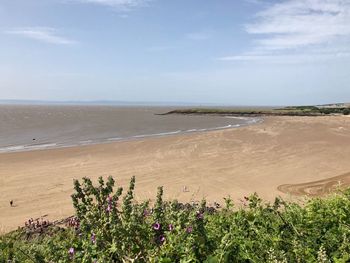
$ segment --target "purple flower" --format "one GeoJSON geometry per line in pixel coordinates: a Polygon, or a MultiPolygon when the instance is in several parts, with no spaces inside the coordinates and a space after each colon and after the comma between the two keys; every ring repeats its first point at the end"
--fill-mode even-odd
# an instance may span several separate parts
{"type": "Polygon", "coordinates": [[[192,233],[193,230],[192,226],[190,226],[186,228],[186,232],[188,233],[192,233]]]}
{"type": "Polygon", "coordinates": [[[93,233],[91,236],[91,240],[94,245],[96,242],[96,235],[93,233]]]}
{"type": "Polygon", "coordinates": [[[150,213],[149,212],[146,208],[143,213],[144,218],[145,217],[149,216],[150,213]]]}
{"type": "Polygon", "coordinates": [[[197,214],[197,219],[202,220],[203,220],[204,216],[203,213],[202,213],[198,211],[197,214]]]}
{"type": "Polygon", "coordinates": [[[159,239],[159,240],[161,244],[165,242],[166,238],[164,236],[160,236],[159,239]]]}
{"type": "Polygon", "coordinates": [[[160,230],[161,226],[159,223],[154,223],[153,225],[153,229],[156,230],[160,230]]]}
{"type": "Polygon", "coordinates": [[[75,251],[73,247],[72,247],[68,250],[68,254],[71,256],[69,257],[73,257],[75,253],[75,251]]]}
{"type": "Polygon", "coordinates": [[[109,213],[111,210],[112,209],[110,204],[108,204],[106,211],[109,213]]]}
{"type": "Polygon", "coordinates": [[[170,223],[168,227],[169,231],[173,231],[174,230],[174,226],[171,224],[170,223]]]}

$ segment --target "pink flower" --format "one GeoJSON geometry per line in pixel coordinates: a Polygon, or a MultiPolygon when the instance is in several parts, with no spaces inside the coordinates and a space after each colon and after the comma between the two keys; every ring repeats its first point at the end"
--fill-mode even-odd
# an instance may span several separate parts
{"type": "Polygon", "coordinates": [[[154,223],[153,225],[153,229],[156,230],[160,230],[161,226],[159,223],[154,223]]]}
{"type": "Polygon", "coordinates": [[[149,212],[146,208],[143,213],[144,218],[145,217],[149,216],[150,213],[149,212]]]}
{"type": "Polygon", "coordinates": [[[68,254],[71,256],[69,257],[73,257],[75,253],[75,251],[73,247],[72,247],[68,250],[68,254]]]}
{"type": "Polygon", "coordinates": [[[174,230],[174,226],[171,224],[170,223],[168,227],[169,231],[173,231],[174,230]]]}
{"type": "Polygon", "coordinates": [[[93,233],[91,236],[91,240],[94,245],[96,242],[96,235],[93,233]]]}
{"type": "Polygon", "coordinates": [[[203,220],[204,216],[203,213],[202,213],[198,211],[197,214],[197,219],[202,220],[203,220]]]}
{"type": "Polygon", "coordinates": [[[190,226],[186,228],[186,232],[188,233],[192,233],[193,231],[193,230],[192,226],[190,226]]]}
{"type": "Polygon", "coordinates": [[[107,203],[108,203],[106,211],[109,213],[112,209],[112,197],[108,196],[107,199],[107,203]]]}

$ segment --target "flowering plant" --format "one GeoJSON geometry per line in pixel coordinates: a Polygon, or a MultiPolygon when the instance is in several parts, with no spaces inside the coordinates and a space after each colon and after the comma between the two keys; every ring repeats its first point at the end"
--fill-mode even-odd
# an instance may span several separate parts
{"type": "Polygon", "coordinates": [[[210,263],[229,262],[350,262],[350,189],[329,197],[311,199],[302,205],[295,203],[286,202],[279,198],[273,203],[264,203],[256,194],[243,198],[241,207],[235,208],[231,199],[226,197],[223,207],[216,203],[209,207],[204,200],[200,203],[184,204],[174,201],[163,201],[163,188],[158,188],[158,194],[153,205],[148,201],[138,203],[134,200],[135,178],[131,179],[129,187],[124,196],[121,186],[114,191],[114,180],[110,176],[106,182],[101,177],[95,187],[89,178],[74,182],[73,204],[76,212],[74,216],[65,220],[66,227],[59,227],[56,223],[30,219],[23,228],[0,237],[0,263],[5,262],[129,262],[202,262],[210,263]]]}

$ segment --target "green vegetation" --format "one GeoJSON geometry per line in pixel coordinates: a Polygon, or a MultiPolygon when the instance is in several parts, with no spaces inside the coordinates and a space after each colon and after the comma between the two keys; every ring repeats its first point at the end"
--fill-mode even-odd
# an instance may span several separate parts
{"type": "Polygon", "coordinates": [[[163,201],[163,189],[159,188],[155,203],[151,206],[149,202],[135,203],[133,199],[136,179],[132,179],[127,193],[123,196],[121,188],[114,190],[114,180],[110,177],[106,183],[100,177],[98,186],[93,186],[91,180],[84,178],[82,183],[75,181],[74,186],[75,192],[72,197],[76,213],[74,217],[70,218],[66,228],[45,224],[33,225],[32,220],[23,228],[0,237],[0,262],[152,262],[326,262],[350,262],[350,189],[322,199],[314,198],[302,205],[286,202],[278,198],[272,203],[265,203],[255,194],[242,200],[241,207],[234,207],[231,199],[226,199],[224,208],[208,207],[204,201],[200,204],[182,204],[175,201],[167,202],[163,201]]]}
{"type": "Polygon", "coordinates": [[[345,115],[349,115],[350,113],[350,109],[348,108],[347,108],[343,110],[343,114],[345,115]]]}
{"type": "Polygon", "coordinates": [[[343,106],[329,106],[325,107],[309,106],[289,106],[289,107],[273,109],[260,108],[242,109],[230,109],[208,108],[200,108],[184,109],[174,110],[165,114],[205,114],[222,115],[245,116],[320,116],[332,114],[342,114],[346,115],[350,114],[350,108],[343,106]]]}

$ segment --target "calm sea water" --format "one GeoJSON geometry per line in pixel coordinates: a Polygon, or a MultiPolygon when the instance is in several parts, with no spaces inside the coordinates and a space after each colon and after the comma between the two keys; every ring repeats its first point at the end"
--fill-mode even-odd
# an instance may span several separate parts
{"type": "Polygon", "coordinates": [[[108,106],[82,106],[34,105],[30,106],[26,105],[0,105],[0,152],[22,151],[40,149],[92,144],[157,136],[163,136],[182,133],[202,132],[210,130],[232,128],[254,123],[260,120],[253,118],[238,118],[215,116],[158,115],[157,114],[167,112],[175,108],[167,107],[130,107],[108,106]]]}

